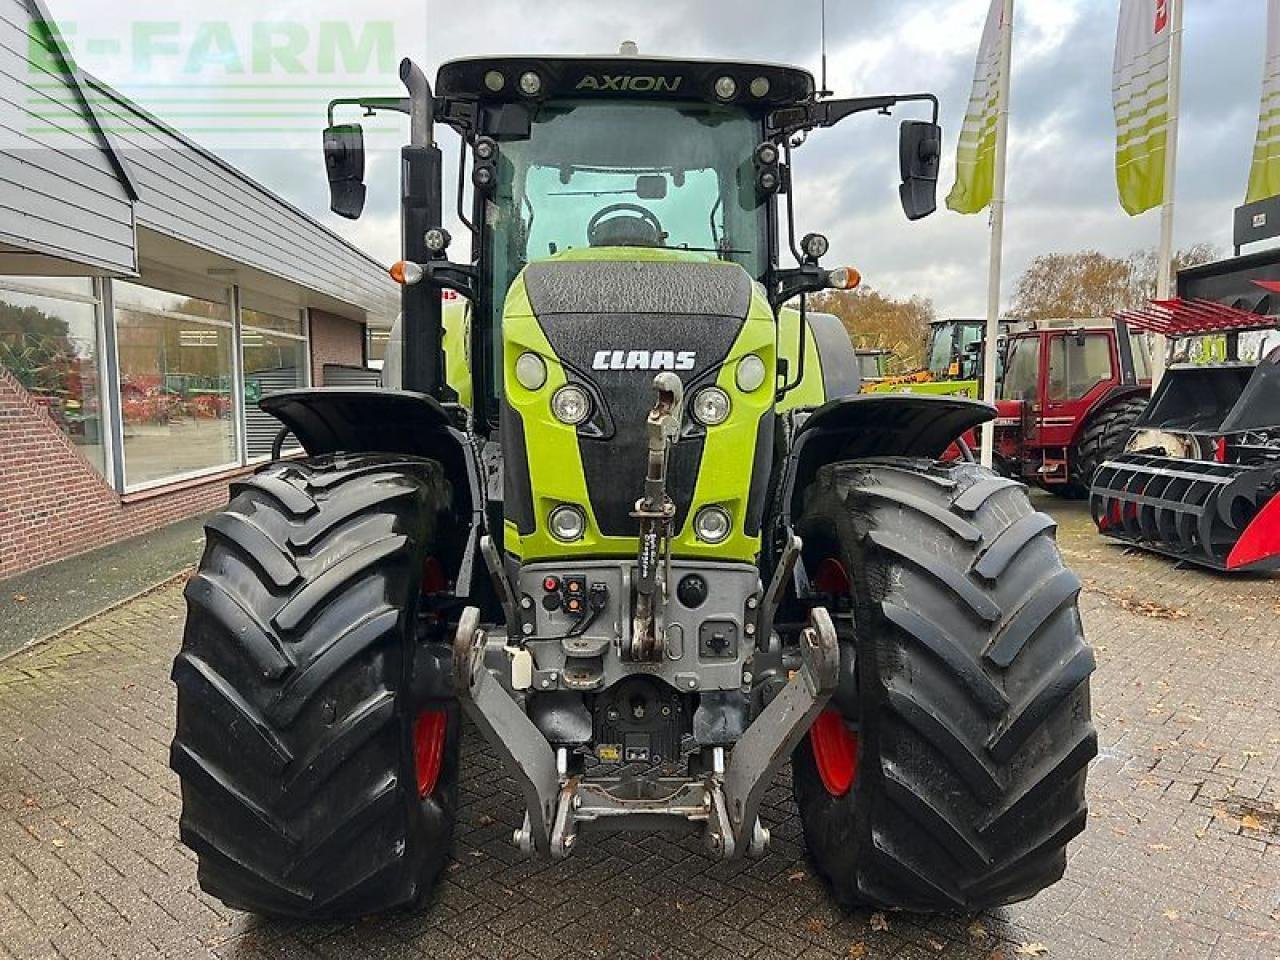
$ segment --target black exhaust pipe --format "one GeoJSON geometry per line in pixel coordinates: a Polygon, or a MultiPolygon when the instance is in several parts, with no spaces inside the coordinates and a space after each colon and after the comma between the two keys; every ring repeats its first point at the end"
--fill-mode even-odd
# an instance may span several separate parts
{"type": "MultiPolygon", "coordinates": [[[[411,143],[402,148],[401,196],[402,259],[415,263],[424,263],[430,258],[425,243],[425,233],[429,228],[443,225],[443,171],[442,154],[433,137],[434,98],[427,76],[407,57],[400,65],[400,77],[411,97],[411,143]]],[[[402,389],[428,394],[440,399],[444,384],[442,335],[442,287],[425,276],[419,283],[402,285],[402,389]]]]}

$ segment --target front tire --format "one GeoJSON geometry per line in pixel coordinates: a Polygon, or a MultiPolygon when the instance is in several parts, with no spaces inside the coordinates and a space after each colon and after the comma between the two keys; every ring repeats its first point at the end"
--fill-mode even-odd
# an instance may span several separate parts
{"type": "Polygon", "coordinates": [[[825,715],[793,757],[794,788],[811,857],[841,903],[925,911],[976,910],[1026,899],[1063,876],[1067,842],[1084,828],[1086,764],[1096,753],[1096,735],[1090,722],[1088,676],[1095,666],[1075,604],[1080,582],[1060,562],[1050,518],[1033,510],[1023,486],[973,464],[884,459],[824,467],[808,491],[798,530],[805,544],[805,565],[820,589],[846,594],[856,655],[857,695],[839,697],[841,713],[825,715]]]}
{"type": "Polygon", "coordinates": [[[272,464],[233,486],[231,503],[207,525],[207,545],[198,570],[186,588],[188,613],[182,648],[171,673],[178,689],[177,729],[170,764],[182,779],[181,840],[198,854],[200,886],[230,906],[262,914],[300,918],[354,917],[416,902],[429,891],[450,847],[456,801],[458,761],[456,705],[447,695],[447,644],[418,641],[417,618],[423,575],[440,540],[438,518],[449,504],[449,486],[436,462],[380,456],[338,457],[272,464]]]}

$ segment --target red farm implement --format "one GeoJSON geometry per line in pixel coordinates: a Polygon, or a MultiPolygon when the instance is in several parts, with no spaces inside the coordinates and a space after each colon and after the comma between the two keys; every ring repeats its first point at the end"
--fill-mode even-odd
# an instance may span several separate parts
{"type": "Polygon", "coordinates": [[[1136,423],[1124,453],[1104,462],[1093,477],[1090,499],[1092,516],[1103,535],[1210,568],[1231,571],[1280,571],[1280,316],[1280,249],[1183,270],[1178,277],[1178,297],[1119,315],[1132,329],[1159,333],[1169,338],[1171,362],[1151,401],[1136,423]]]}

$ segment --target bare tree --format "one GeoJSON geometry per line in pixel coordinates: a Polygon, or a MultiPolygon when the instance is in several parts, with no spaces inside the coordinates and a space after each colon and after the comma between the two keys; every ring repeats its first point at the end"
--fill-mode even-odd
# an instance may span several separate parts
{"type": "MultiPolygon", "coordinates": [[[[1070,253],[1049,253],[1035,257],[1021,276],[1008,316],[1014,319],[1027,320],[1061,317],[1070,318],[1107,317],[1120,310],[1142,306],[1156,294],[1157,256],[1155,250],[1138,250],[1123,258],[1110,257],[1094,249],[1070,253]]],[[[1211,244],[1201,243],[1178,252],[1174,259],[1174,270],[1214,260],[1218,252],[1211,244]]]]}

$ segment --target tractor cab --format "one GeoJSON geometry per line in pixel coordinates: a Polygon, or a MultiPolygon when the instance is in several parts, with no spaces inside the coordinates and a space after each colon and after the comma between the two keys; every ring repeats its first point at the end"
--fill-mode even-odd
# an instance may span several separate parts
{"type": "Polygon", "coordinates": [[[1106,410],[1123,419],[1126,428],[1106,432],[1108,454],[1116,451],[1127,438],[1127,427],[1141,410],[1150,392],[1150,354],[1145,339],[1132,333],[1122,321],[1104,320],[1053,319],[1022,322],[1010,328],[1002,353],[1002,375],[998,384],[996,450],[1007,471],[1037,485],[1075,496],[1084,495],[1093,470],[1101,461],[1092,438],[1084,444],[1087,428],[1107,421],[1106,410]]]}
{"type": "Polygon", "coordinates": [[[934,321],[930,324],[927,348],[927,369],[933,379],[938,381],[977,380],[980,374],[981,358],[981,346],[985,333],[985,320],[948,318],[934,321]]]}

